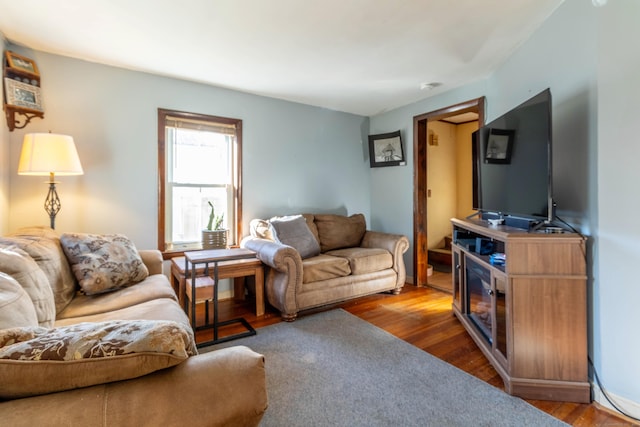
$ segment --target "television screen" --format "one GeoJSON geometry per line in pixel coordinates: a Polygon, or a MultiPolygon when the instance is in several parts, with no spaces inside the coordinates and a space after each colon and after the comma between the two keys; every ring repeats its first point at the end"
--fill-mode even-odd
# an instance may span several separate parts
{"type": "Polygon", "coordinates": [[[551,90],[547,89],[487,124],[474,133],[474,209],[495,214],[520,218],[532,218],[551,222],[554,218],[551,175],[551,90]]]}

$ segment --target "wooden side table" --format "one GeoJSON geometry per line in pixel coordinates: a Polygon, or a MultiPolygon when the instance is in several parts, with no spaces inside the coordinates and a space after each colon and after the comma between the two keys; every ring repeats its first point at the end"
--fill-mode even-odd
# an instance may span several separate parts
{"type": "MultiPolygon", "coordinates": [[[[263,284],[263,271],[262,264],[255,257],[255,252],[245,249],[220,249],[186,252],[184,258],[184,289],[178,291],[184,296],[184,308],[190,315],[190,320],[194,333],[201,329],[213,329],[213,340],[198,344],[198,347],[224,342],[239,338],[255,335],[257,331],[243,318],[238,318],[221,321],[219,319],[218,300],[219,280],[228,277],[238,277],[238,275],[256,275],[256,295],[258,292],[259,282],[263,284]],[[204,326],[196,326],[196,301],[208,299],[207,293],[212,293],[211,298],[213,302],[213,322],[209,324],[209,317],[207,313],[204,326]],[[219,327],[230,325],[240,323],[247,331],[223,337],[219,337],[219,327]],[[261,265],[247,268],[251,261],[256,261],[261,265]],[[223,278],[222,271],[227,271],[223,278]]],[[[264,314],[264,300],[262,296],[262,311],[264,314]]],[[[264,294],[263,288],[260,293],[264,294]]]]}
{"type": "MultiPolygon", "coordinates": [[[[265,312],[264,289],[264,269],[261,261],[254,257],[218,262],[218,269],[219,279],[234,278],[239,278],[253,276],[255,283],[256,316],[263,316],[265,312]]],[[[186,275],[185,268],[185,257],[177,257],[171,259],[171,282],[180,304],[184,308],[185,306],[186,291],[185,280],[186,275]]],[[[234,298],[238,299],[244,295],[244,283],[239,281],[234,281],[234,298]]],[[[204,268],[199,268],[196,273],[200,276],[204,274],[204,268]]],[[[202,287],[199,283],[196,288],[200,289],[202,287]]],[[[197,292],[198,296],[202,292],[197,292]]]]}

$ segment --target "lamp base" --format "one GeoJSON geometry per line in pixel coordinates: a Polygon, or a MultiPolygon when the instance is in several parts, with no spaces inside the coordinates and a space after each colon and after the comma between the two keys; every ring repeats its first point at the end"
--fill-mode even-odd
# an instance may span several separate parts
{"type": "Polygon", "coordinates": [[[57,214],[61,208],[61,203],[56,190],[55,182],[50,180],[49,185],[49,190],[44,204],[44,208],[50,218],[50,227],[55,230],[55,218],[57,214]]]}

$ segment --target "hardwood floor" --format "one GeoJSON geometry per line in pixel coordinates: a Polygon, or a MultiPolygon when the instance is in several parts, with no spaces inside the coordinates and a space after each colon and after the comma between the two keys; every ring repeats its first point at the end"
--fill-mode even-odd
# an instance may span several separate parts
{"type": "MultiPolygon", "coordinates": [[[[406,285],[400,295],[380,294],[367,297],[325,308],[317,311],[340,307],[407,342],[420,348],[431,354],[496,387],[504,390],[503,382],[451,311],[451,294],[429,287],[416,287],[412,285],[406,285]]],[[[599,407],[597,403],[585,404],[562,402],[527,400],[532,405],[573,426],[640,426],[599,407]]],[[[256,329],[281,321],[279,313],[268,305],[264,316],[256,318],[254,302],[249,299],[245,302],[223,301],[219,305],[221,319],[242,316],[256,329]]],[[[450,274],[435,272],[429,279],[429,283],[444,285],[450,280],[450,274]]],[[[209,332],[198,332],[197,341],[203,341],[212,338],[204,336],[209,332]]],[[[308,315],[313,312],[307,312],[302,315],[308,315]]]]}

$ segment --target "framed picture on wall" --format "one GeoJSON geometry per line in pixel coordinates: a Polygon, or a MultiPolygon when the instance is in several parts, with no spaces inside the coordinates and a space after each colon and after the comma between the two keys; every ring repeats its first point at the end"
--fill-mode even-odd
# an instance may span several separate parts
{"type": "Polygon", "coordinates": [[[5,89],[7,104],[39,111],[43,111],[41,100],[41,91],[39,87],[28,84],[9,78],[5,78],[5,89]]]}
{"type": "Polygon", "coordinates": [[[28,73],[34,76],[39,76],[39,72],[37,66],[33,60],[23,56],[7,50],[5,54],[7,61],[9,67],[17,70],[23,72],[28,73]]]}
{"type": "Polygon", "coordinates": [[[391,166],[406,165],[406,161],[404,153],[400,130],[388,133],[373,135],[369,135],[369,145],[370,167],[378,167],[391,166]]]}

